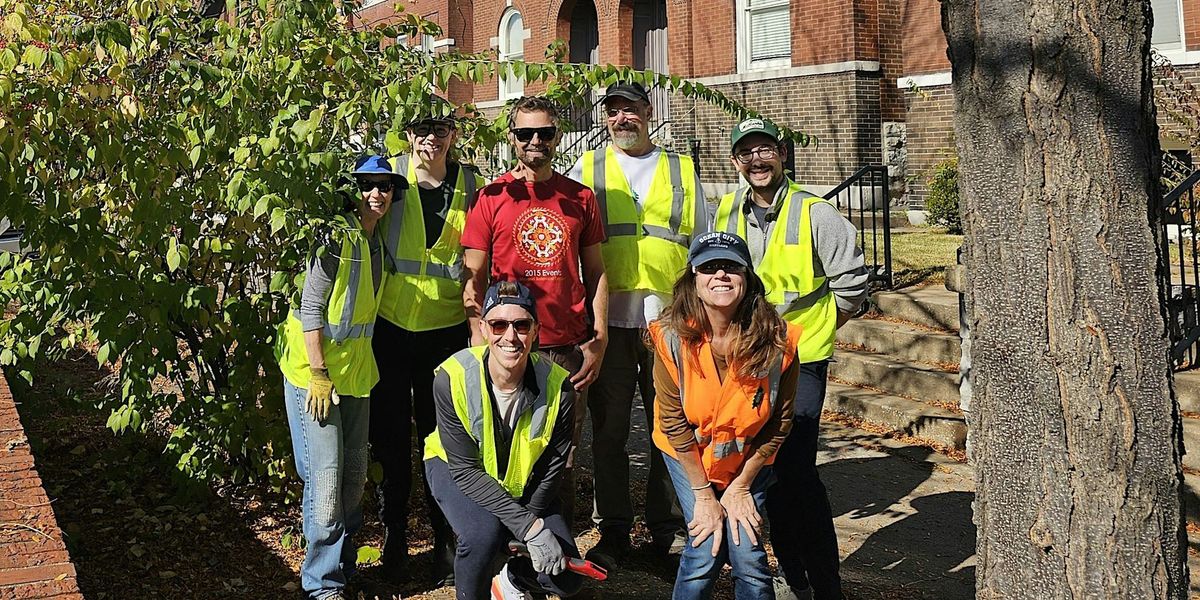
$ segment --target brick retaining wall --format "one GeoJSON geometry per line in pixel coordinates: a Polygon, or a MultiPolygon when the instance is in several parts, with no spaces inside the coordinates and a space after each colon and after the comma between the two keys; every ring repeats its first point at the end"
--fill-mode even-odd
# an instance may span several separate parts
{"type": "Polygon", "coordinates": [[[50,598],[61,600],[83,598],[76,581],[76,571],[67,550],[51,504],[43,487],[8,384],[0,373],[0,598],[15,600],[50,598]]]}

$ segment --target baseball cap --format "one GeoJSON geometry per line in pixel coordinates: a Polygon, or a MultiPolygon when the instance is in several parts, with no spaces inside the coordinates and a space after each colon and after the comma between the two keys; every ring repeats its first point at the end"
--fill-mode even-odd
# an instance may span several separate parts
{"type": "Polygon", "coordinates": [[[649,102],[649,97],[647,92],[642,84],[635,82],[620,82],[608,87],[601,103],[607,103],[611,98],[620,97],[632,101],[644,101],[649,102]]]}
{"type": "Polygon", "coordinates": [[[729,260],[747,267],[751,267],[751,256],[746,242],[739,236],[721,231],[711,231],[696,237],[692,242],[689,249],[688,263],[693,266],[698,266],[716,260],[729,260]]]}
{"type": "Polygon", "coordinates": [[[531,290],[519,282],[511,282],[516,289],[516,295],[501,295],[499,287],[507,282],[499,281],[490,286],[486,292],[481,316],[486,316],[488,312],[497,306],[504,304],[510,304],[519,306],[525,309],[536,321],[537,317],[535,301],[531,290]]]}
{"type": "Polygon", "coordinates": [[[761,134],[766,135],[778,142],[781,138],[781,134],[779,130],[772,122],[759,118],[750,118],[744,120],[734,127],[731,136],[731,149],[735,149],[739,141],[745,137],[752,134],[761,134]]]}
{"type": "Polygon", "coordinates": [[[377,155],[365,155],[357,159],[351,175],[369,175],[373,174],[394,175],[391,163],[387,158],[377,155]]]}

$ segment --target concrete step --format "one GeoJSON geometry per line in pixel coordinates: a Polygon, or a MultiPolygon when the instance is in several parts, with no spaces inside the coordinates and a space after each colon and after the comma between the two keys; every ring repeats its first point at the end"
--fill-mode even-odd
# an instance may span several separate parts
{"type": "MultiPolygon", "coordinates": [[[[1189,412],[1200,413],[1200,368],[1187,371],[1178,372],[1174,374],[1176,397],[1180,405],[1181,410],[1189,412]]],[[[1197,448],[1197,453],[1200,453],[1200,448],[1197,448]]]]}
{"type": "Polygon", "coordinates": [[[919,401],[884,394],[871,390],[833,383],[828,383],[827,388],[825,410],[861,419],[866,422],[938,443],[954,450],[964,450],[967,430],[965,419],[960,413],[926,404],[919,401]]]}
{"type": "Polygon", "coordinates": [[[926,287],[912,288],[876,293],[871,297],[871,301],[876,310],[885,316],[937,329],[955,331],[959,330],[958,294],[947,290],[942,285],[931,285],[926,287]]]}
{"type": "Polygon", "coordinates": [[[1200,419],[1190,418],[1186,417],[1182,419],[1183,423],[1183,433],[1185,453],[1183,460],[1183,467],[1200,471],[1200,419]]]}
{"type": "Polygon", "coordinates": [[[954,333],[941,333],[890,321],[860,318],[851,320],[837,330],[837,340],[843,343],[864,347],[872,351],[908,360],[958,364],[960,360],[960,337],[954,333]]]}
{"type": "Polygon", "coordinates": [[[960,400],[959,385],[959,375],[939,369],[934,366],[885,355],[862,351],[840,350],[835,353],[834,361],[830,364],[829,375],[844,382],[878,389],[890,394],[957,406],[960,400]]]}

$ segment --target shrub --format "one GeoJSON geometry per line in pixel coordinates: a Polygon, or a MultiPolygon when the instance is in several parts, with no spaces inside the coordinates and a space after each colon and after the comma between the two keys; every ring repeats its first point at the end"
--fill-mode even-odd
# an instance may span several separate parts
{"type": "Polygon", "coordinates": [[[932,167],[926,179],[928,194],[925,204],[930,223],[946,227],[953,234],[962,234],[962,226],[959,205],[959,198],[957,158],[947,158],[932,167]]]}

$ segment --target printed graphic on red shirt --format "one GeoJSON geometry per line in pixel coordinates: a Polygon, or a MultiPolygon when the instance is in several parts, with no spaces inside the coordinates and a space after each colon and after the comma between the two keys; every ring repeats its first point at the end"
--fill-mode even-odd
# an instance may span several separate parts
{"type": "Polygon", "coordinates": [[[529,278],[552,277],[563,277],[562,268],[545,269],[536,267],[561,267],[562,256],[572,241],[570,226],[561,214],[542,207],[532,207],[522,212],[515,221],[512,231],[513,243],[521,257],[533,267],[525,270],[524,277],[529,278]]]}

